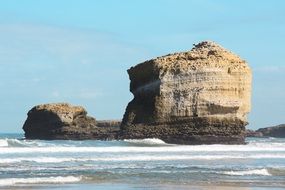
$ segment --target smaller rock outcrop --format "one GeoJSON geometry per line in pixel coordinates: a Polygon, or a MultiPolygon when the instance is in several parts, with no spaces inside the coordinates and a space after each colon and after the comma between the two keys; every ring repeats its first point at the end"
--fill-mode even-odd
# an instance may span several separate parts
{"type": "Polygon", "coordinates": [[[263,134],[260,132],[253,130],[247,129],[246,132],[246,137],[263,137],[263,134]]]}
{"type": "Polygon", "coordinates": [[[261,134],[265,137],[272,137],[285,138],[285,124],[281,124],[279,125],[270,127],[262,128],[259,129],[255,132],[263,133],[261,134]]]}
{"type": "Polygon", "coordinates": [[[119,128],[121,124],[121,120],[97,120],[96,126],[98,127],[105,128],[119,128]]]}
{"type": "Polygon", "coordinates": [[[25,137],[29,139],[70,139],[74,140],[89,139],[97,139],[104,140],[117,138],[117,132],[119,128],[109,127],[98,127],[95,118],[87,116],[87,112],[83,107],[79,106],[73,106],[67,103],[55,103],[51,104],[45,104],[36,106],[31,109],[28,113],[28,117],[24,124],[23,129],[25,132],[25,137]]]}

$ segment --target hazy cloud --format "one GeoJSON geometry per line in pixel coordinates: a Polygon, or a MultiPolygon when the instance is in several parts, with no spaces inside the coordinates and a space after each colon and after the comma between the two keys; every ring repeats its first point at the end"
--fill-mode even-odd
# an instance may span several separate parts
{"type": "Polygon", "coordinates": [[[253,71],[260,72],[271,72],[269,73],[276,72],[285,72],[285,66],[277,66],[271,65],[273,66],[265,66],[254,68],[253,71]]]}
{"type": "MultiPolygon", "coordinates": [[[[60,63],[68,63],[72,62],[83,63],[94,63],[94,56],[98,62],[99,61],[106,59],[107,61],[115,58],[119,55],[123,55],[121,58],[144,52],[140,49],[116,40],[115,36],[111,34],[98,32],[94,30],[82,29],[77,29],[50,25],[30,24],[2,24],[0,27],[0,64],[11,63],[21,63],[33,60],[57,59],[60,63]]],[[[36,64],[41,64],[40,62],[36,64]]]]}
{"type": "Polygon", "coordinates": [[[97,98],[98,96],[102,96],[104,94],[101,91],[97,90],[92,90],[84,89],[85,88],[76,90],[69,89],[55,90],[51,92],[50,96],[53,98],[58,99],[82,99],[91,100],[97,98]]]}

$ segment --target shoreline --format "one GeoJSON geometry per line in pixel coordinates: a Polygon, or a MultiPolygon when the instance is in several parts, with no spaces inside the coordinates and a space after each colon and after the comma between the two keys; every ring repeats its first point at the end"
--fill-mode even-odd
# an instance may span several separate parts
{"type": "Polygon", "coordinates": [[[241,182],[229,183],[225,183],[193,184],[171,184],[167,183],[153,184],[147,184],[149,185],[144,184],[124,183],[114,183],[111,182],[107,183],[87,183],[65,184],[44,184],[24,185],[20,185],[0,187],[0,189],[15,190],[35,190],[39,189],[40,190],[60,190],[64,189],[75,190],[82,190],[80,189],[89,190],[97,189],[108,190],[142,190],[146,189],[157,190],[173,190],[171,189],[182,190],[190,189],[197,190],[233,190],[231,189],[240,190],[263,190],[268,189],[277,190],[281,190],[285,188],[285,184],[281,185],[264,185],[250,184],[249,181],[247,185],[241,182]]]}

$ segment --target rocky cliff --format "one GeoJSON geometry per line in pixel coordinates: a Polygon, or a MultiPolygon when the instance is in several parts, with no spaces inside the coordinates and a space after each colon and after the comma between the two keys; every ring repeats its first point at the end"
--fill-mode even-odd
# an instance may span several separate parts
{"type": "Polygon", "coordinates": [[[191,51],[171,54],[147,61],[130,68],[128,72],[130,80],[130,90],[134,96],[133,100],[127,106],[121,126],[122,134],[123,138],[160,138],[166,142],[186,144],[210,144],[214,143],[237,144],[244,143],[245,127],[247,120],[246,116],[250,109],[251,87],[251,71],[246,62],[236,55],[213,42],[206,41],[195,45],[191,51]]]}
{"type": "Polygon", "coordinates": [[[117,138],[117,134],[118,128],[104,127],[98,127],[95,119],[87,115],[87,111],[83,107],[79,106],[73,106],[69,104],[65,103],[55,103],[53,104],[45,104],[36,106],[31,109],[28,113],[28,117],[24,124],[23,129],[25,132],[25,137],[29,139],[71,139],[75,140],[86,139],[100,139],[104,140],[117,138]]]}

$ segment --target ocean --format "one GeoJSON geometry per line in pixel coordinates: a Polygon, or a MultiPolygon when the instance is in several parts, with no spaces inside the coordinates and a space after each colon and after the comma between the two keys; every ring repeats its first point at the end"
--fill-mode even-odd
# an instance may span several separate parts
{"type": "Polygon", "coordinates": [[[69,190],[82,189],[194,189],[238,189],[242,190],[249,189],[285,189],[285,139],[277,138],[247,138],[247,145],[181,145],[167,144],[158,139],[129,140],[115,141],[102,141],[90,140],[82,141],[60,140],[51,141],[37,140],[25,140],[22,134],[1,134],[0,139],[0,189],[65,189],[69,190]]]}

